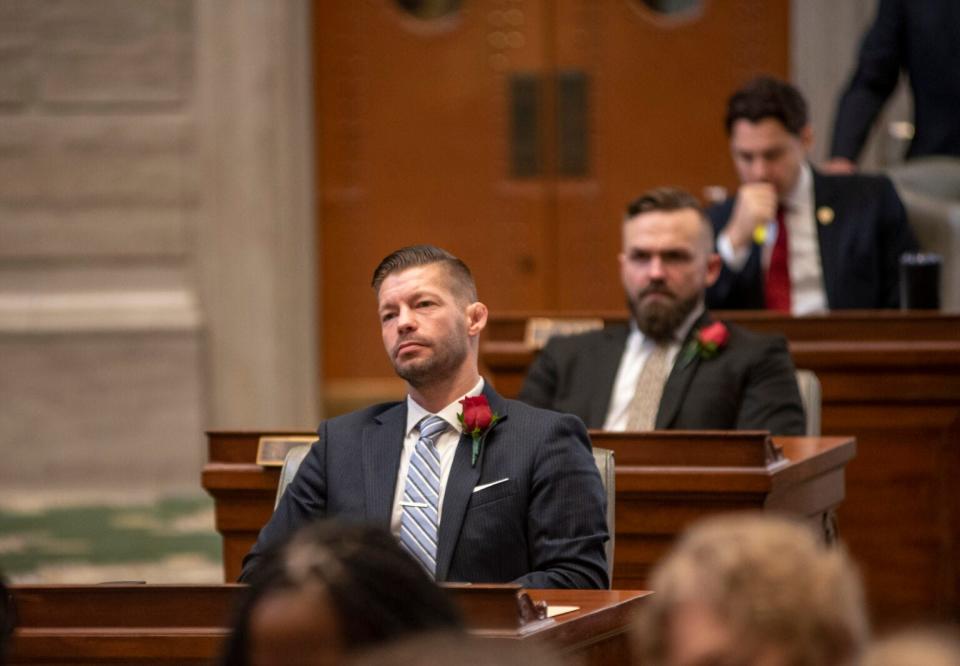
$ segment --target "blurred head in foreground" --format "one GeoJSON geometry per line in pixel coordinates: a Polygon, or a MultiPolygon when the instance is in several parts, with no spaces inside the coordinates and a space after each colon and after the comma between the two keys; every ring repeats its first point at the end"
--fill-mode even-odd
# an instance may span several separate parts
{"type": "Polygon", "coordinates": [[[317,665],[341,663],[344,655],[362,647],[379,644],[420,632],[463,629],[460,617],[450,598],[398,544],[390,532],[369,527],[324,521],[307,525],[290,539],[266,553],[243,599],[222,664],[262,666],[297,663],[317,665]]]}
{"type": "Polygon", "coordinates": [[[825,546],[807,527],[785,519],[755,513],[711,517],[688,530],[654,571],[649,586],[656,592],[642,613],[637,626],[637,647],[643,666],[839,666],[857,662],[867,638],[868,627],[860,578],[843,547],[825,546]]]}
{"type": "Polygon", "coordinates": [[[860,666],[960,666],[960,631],[956,628],[949,629],[943,628],[937,629],[930,628],[902,631],[877,642],[868,649],[860,666]]]}

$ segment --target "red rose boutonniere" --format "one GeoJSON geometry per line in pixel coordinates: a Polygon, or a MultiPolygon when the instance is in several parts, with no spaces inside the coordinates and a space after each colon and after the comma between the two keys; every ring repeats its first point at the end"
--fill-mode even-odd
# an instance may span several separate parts
{"type": "Polygon", "coordinates": [[[487,399],[484,395],[474,397],[467,397],[460,401],[463,406],[463,411],[457,415],[459,421],[465,434],[469,434],[472,439],[472,445],[471,466],[474,466],[478,458],[483,441],[489,431],[501,417],[492,411],[487,399]]]}
{"type": "Polygon", "coordinates": [[[685,352],[685,363],[689,363],[695,355],[707,360],[715,357],[727,343],[729,339],[729,331],[724,323],[717,321],[700,329],[689,343],[685,352]]]}

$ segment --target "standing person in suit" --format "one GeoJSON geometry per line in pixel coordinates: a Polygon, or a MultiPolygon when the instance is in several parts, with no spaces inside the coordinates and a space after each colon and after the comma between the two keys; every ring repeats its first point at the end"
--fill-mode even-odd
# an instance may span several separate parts
{"type": "Polygon", "coordinates": [[[629,326],[609,326],[601,330],[573,336],[552,338],[538,356],[527,375],[519,397],[532,405],[577,414],[591,427],[612,430],[689,429],[767,429],[775,434],[802,435],[806,426],[793,366],[783,338],[758,335],[731,324],[714,321],[704,307],[704,292],[721,271],[719,258],[713,251],[713,232],[696,199],[684,191],[663,187],[645,193],[629,205],[623,227],[623,250],[619,257],[621,276],[632,316],[629,326]]]}
{"type": "Polygon", "coordinates": [[[487,307],[479,301],[470,269],[452,254],[432,246],[412,246],[396,251],[383,260],[373,274],[384,346],[396,371],[407,383],[408,395],[403,402],[380,404],[323,422],[310,451],[245,561],[241,580],[249,577],[266,547],[313,519],[326,516],[387,527],[437,581],[516,582],[531,588],[607,588],[608,582],[604,544],[607,539],[604,492],[584,424],[577,417],[539,410],[498,396],[478,373],[479,337],[487,322],[487,307]]]}
{"type": "Polygon", "coordinates": [[[828,171],[843,173],[853,172],[871,127],[883,106],[895,89],[904,70],[908,75],[914,103],[914,134],[906,155],[907,159],[930,155],[960,156],[960,48],[960,4],[955,0],[880,0],[875,20],[864,37],[854,75],[842,95],[838,105],[831,148],[831,159],[825,167],[828,171]]]}
{"type": "Polygon", "coordinates": [[[726,123],[733,161],[741,183],[736,196],[708,210],[717,235],[717,248],[723,261],[721,273],[707,295],[708,306],[715,309],[767,309],[802,315],[841,309],[897,308],[899,304],[899,257],[918,248],[893,184],[886,177],[861,175],[837,176],[819,174],[805,160],[813,139],[804,98],[793,85],[771,78],[761,76],[734,93],[727,104],[726,123]]]}

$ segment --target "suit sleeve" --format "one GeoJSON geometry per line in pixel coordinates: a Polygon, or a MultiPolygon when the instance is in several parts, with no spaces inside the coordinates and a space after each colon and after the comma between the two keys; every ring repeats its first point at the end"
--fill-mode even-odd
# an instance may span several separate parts
{"type": "Polygon", "coordinates": [[[548,341],[546,346],[541,350],[531,365],[518,396],[519,400],[533,406],[548,409],[554,409],[558,389],[559,377],[558,363],[555,355],[556,345],[554,340],[548,341]]]}
{"type": "Polygon", "coordinates": [[[275,544],[286,539],[302,526],[325,515],[326,505],[326,478],[325,470],[326,434],[326,423],[318,431],[319,439],[311,447],[310,451],[304,459],[295,477],[288,486],[267,524],[262,528],[251,551],[244,557],[239,582],[248,582],[265,551],[275,544]]]}
{"type": "Polygon", "coordinates": [[[897,308],[900,304],[899,282],[900,256],[906,252],[914,252],[918,250],[918,244],[912,229],[909,225],[904,207],[891,181],[887,177],[882,178],[881,204],[879,213],[881,217],[878,230],[878,255],[882,264],[880,268],[879,307],[888,308],[897,308]]]}
{"type": "Polygon", "coordinates": [[[796,379],[794,366],[783,338],[775,338],[759,352],[759,361],[751,368],[743,391],[736,430],[768,430],[775,435],[804,435],[806,428],[805,417],[796,379]]]}
{"type": "MultiPolygon", "coordinates": [[[[764,305],[762,280],[759,271],[759,252],[752,248],[745,266],[739,271],[732,270],[726,264],[722,263],[720,275],[715,283],[707,289],[706,298],[707,308],[712,310],[763,309],[764,305]]],[[[733,198],[721,204],[710,208],[707,212],[714,229],[715,239],[727,224],[732,211],[733,198]]]]}
{"type": "Polygon", "coordinates": [[[606,589],[609,585],[604,544],[608,538],[606,523],[606,496],[592,453],[592,449],[584,423],[573,415],[553,415],[544,444],[539,447],[532,477],[527,525],[532,571],[514,581],[528,588],[559,588],[606,589]]]}
{"type": "Polygon", "coordinates": [[[830,156],[843,157],[855,162],[859,156],[874,121],[899,81],[900,71],[904,61],[903,28],[904,22],[900,0],[881,0],[875,21],[865,36],[859,54],[857,68],[838,104],[830,156]]]}

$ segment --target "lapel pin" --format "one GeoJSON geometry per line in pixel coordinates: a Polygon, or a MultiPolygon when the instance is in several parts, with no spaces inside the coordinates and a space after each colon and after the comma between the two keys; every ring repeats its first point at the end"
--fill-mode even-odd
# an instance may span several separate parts
{"type": "Polygon", "coordinates": [[[822,206],[817,209],[816,214],[817,220],[823,225],[829,225],[834,221],[835,215],[834,210],[827,206],[822,206]]]}

